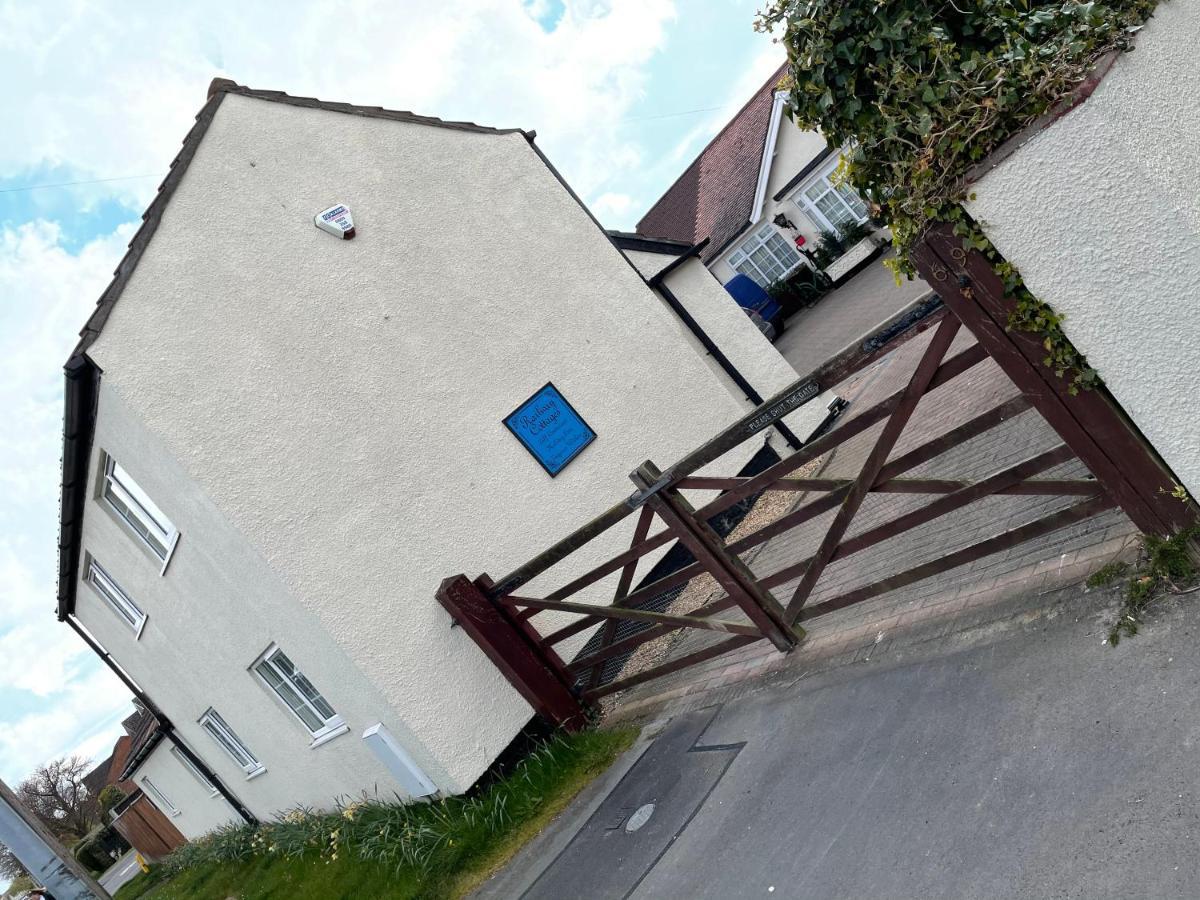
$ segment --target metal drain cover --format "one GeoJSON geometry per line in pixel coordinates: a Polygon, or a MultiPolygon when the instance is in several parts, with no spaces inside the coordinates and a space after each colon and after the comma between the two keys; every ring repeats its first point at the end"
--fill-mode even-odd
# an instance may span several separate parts
{"type": "Polygon", "coordinates": [[[625,826],[625,831],[628,833],[634,833],[647,823],[655,811],[655,803],[648,803],[638,808],[630,817],[625,826]]]}

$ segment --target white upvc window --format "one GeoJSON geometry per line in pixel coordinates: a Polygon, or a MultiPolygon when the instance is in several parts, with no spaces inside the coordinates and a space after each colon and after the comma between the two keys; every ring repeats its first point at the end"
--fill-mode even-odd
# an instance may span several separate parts
{"type": "Polygon", "coordinates": [[[213,708],[209,708],[199,720],[199,724],[210,736],[239,766],[247,775],[247,780],[265,772],[266,768],[254,755],[245,744],[213,708]]]}
{"type": "Polygon", "coordinates": [[[115,581],[94,559],[88,558],[86,581],[107,604],[135,633],[136,638],[140,638],[148,617],[129,597],[115,581]]]}
{"type": "Polygon", "coordinates": [[[731,268],[749,277],[764,288],[785,277],[802,264],[802,257],[792,244],[779,233],[770,222],[762,225],[729,256],[728,261],[731,268]]]}
{"type": "Polygon", "coordinates": [[[179,538],[179,532],[166,516],[125,470],[110,456],[105,455],[104,480],[102,495],[107,504],[161,562],[164,571],[179,538]]]}
{"type": "Polygon", "coordinates": [[[219,793],[218,789],[190,759],[176,746],[172,746],[169,751],[185,769],[206,789],[210,791],[210,795],[216,797],[219,793]]]}
{"type": "Polygon", "coordinates": [[[841,160],[836,154],[828,165],[794,195],[794,200],[806,214],[820,227],[841,236],[847,228],[865,222],[869,217],[869,211],[863,200],[850,185],[843,183],[835,184],[833,174],[841,160]]]}
{"type": "Polygon", "coordinates": [[[317,746],[349,730],[343,720],[283,651],[273,643],[253,667],[255,672],[312,735],[312,746],[317,746]]]}
{"type": "Polygon", "coordinates": [[[148,777],[142,777],[141,782],[144,790],[156,803],[162,811],[173,817],[180,815],[181,811],[173,805],[169,799],[163,793],[148,777]]]}

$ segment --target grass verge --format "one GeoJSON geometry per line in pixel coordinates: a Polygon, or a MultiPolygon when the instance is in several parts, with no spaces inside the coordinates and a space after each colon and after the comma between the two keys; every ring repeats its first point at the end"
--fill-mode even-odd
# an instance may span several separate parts
{"type": "Polygon", "coordinates": [[[637,729],[628,729],[598,730],[553,738],[533,752],[502,779],[475,797],[405,805],[372,801],[348,804],[329,814],[296,809],[261,827],[227,828],[185,846],[147,874],[138,876],[115,895],[118,900],[146,897],[155,900],[300,900],[349,896],[385,898],[461,898],[505,864],[530,839],[540,831],[591,781],[632,744],[637,729]]]}

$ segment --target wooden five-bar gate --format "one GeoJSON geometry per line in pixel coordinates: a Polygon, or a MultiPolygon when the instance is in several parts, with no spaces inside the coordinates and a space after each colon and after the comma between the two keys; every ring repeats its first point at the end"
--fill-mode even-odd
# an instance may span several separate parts
{"type": "Polygon", "coordinates": [[[988,263],[942,227],[929,232],[917,255],[918,268],[937,294],[908,306],[869,337],[847,348],[664,471],[647,461],[632,473],[635,492],[501,579],[456,577],[443,582],[437,598],[540,715],[567,728],[582,722],[594,700],[765,639],[785,653],[805,639],[803,623],[1041,537],[1118,506],[1142,532],[1168,535],[1195,521],[1194,509],[1170,496],[1174,479],[1103,388],[1072,395],[1067,384],[1042,365],[1043,350],[1036,336],[1007,330],[1013,304],[988,263]],[[695,474],[793,411],[825,387],[838,384],[919,335],[932,332],[916,366],[900,389],[752,477],[718,477],[695,474]],[[943,555],[810,603],[822,574],[832,564],[986,498],[1000,494],[1068,497],[1068,505],[943,555]],[[978,480],[902,476],[1031,408],[1038,410],[1062,441],[978,480]],[[1017,393],[975,413],[966,421],[893,457],[892,452],[924,395],[955,380],[990,357],[1016,385],[1017,393]],[[713,517],[765,491],[812,492],[818,496],[736,540],[723,540],[709,524],[713,517]],[[628,548],[541,596],[528,596],[522,588],[628,518],[637,516],[628,548]],[[723,638],[642,671],[605,682],[599,677],[606,663],[681,628],[718,632],[723,638]],[[836,509],[815,551],[768,575],[757,577],[741,559],[745,552],[836,509]],[[789,478],[799,467],[881,424],[856,478],[789,478]],[[935,499],[848,537],[849,527],[870,493],[923,494],[935,499]],[[711,575],[724,594],[685,615],[642,608],[649,602],[705,573],[711,575]],[[677,542],[690,553],[691,563],[633,590],[638,561],[677,542]],[[615,591],[608,605],[571,599],[618,572],[615,591]],[[1036,477],[1077,457],[1094,477],[1036,477]],[[581,655],[564,660],[557,647],[600,625],[581,655]],[[540,631],[535,618],[547,609],[578,616],[566,624],[540,631]],[[722,491],[697,510],[682,491],[722,491]],[[951,353],[955,336],[966,327],[976,342],[951,353]],[[642,623],[639,631],[621,637],[616,626],[624,619],[642,623]],[[789,596],[777,597],[772,591],[795,581],[789,596]]]}

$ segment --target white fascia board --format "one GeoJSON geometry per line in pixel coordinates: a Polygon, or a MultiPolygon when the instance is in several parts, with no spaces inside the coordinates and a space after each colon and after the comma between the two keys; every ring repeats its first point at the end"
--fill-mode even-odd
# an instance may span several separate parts
{"type": "Polygon", "coordinates": [[[750,225],[757,224],[761,217],[766,197],[767,187],[772,166],[781,119],[783,107],[787,99],[787,91],[775,91],[772,109],[762,157],[750,219],[750,225]]]}

